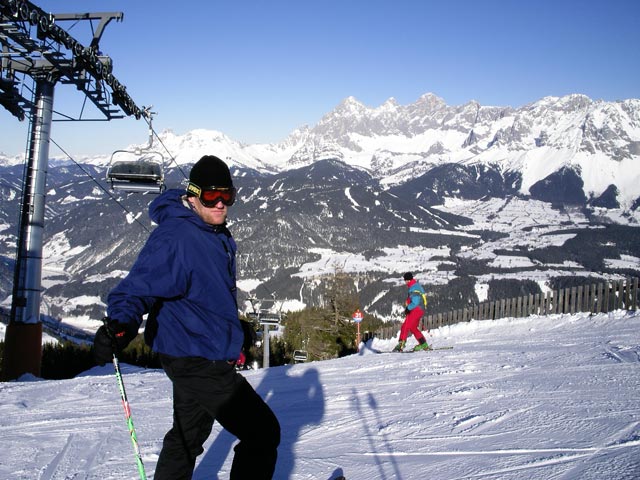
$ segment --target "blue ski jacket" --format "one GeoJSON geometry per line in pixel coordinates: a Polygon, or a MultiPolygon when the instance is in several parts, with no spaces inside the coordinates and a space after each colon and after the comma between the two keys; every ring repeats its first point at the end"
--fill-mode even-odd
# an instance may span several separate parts
{"type": "Polygon", "coordinates": [[[107,315],[121,323],[134,323],[140,326],[144,314],[154,310],[157,321],[157,331],[151,348],[156,352],[177,357],[197,356],[212,360],[235,360],[239,356],[243,341],[243,332],[237,312],[236,281],[236,244],[226,226],[213,226],[206,223],[194,212],[183,198],[185,191],[176,189],[166,191],[152,202],[149,208],[150,218],[158,224],[151,234],[127,276],[107,296],[107,315]]]}
{"type": "Polygon", "coordinates": [[[408,296],[406,302],[407,306],[406,308],[410,311],[416,308],[420,309],[424,312],[426,308],[425,301],[425,292],[422,286],[414,279],[409,282],[408,287],[408,296]]]}

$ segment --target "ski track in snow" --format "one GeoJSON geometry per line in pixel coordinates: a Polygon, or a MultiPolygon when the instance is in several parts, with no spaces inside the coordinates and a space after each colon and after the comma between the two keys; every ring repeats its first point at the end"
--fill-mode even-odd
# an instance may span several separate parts
{"type": "MultiPolygon", "coordinates": [[[[429,339],[436,346],[454,345],[454,349],[401,355],[372,353],[372,349],[388,351],[397,342],[376,340],[356,355],[334,360],[249,371],[244,374],[275,411],[282,424],[282,440],[275,480],[331,480],[342,473],[350,480],[388,479],[419,480],[487,479],[496,480],[587,480],[640,479],[640,317],[619,312],[612,316],[558,316],[467,323],[431,331],[429,339]]],[[[138,479],[132,448],[112,367],[107,364],[72,380],[0,383],[0,478],[49,480],[138,479]]],[[[162,371],[121,366],[148,479],[152,478],[163,438],[171,423],[171,385],[162,371]]],[[[216,425],[195,468],[194,480],[219,480],[228,478],[235,440],[216,425]]]]}

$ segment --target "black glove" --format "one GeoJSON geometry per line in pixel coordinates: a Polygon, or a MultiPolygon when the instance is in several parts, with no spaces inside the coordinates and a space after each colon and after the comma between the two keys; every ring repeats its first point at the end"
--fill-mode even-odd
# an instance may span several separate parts
{"type": "Polygon", "coordinates": [[[405,306],[404,313],[406,315],[408,315],[410,311],[407,306],[406,308],[405,306]]]}
{"type": "Polygon", "coordinates": [[[95,361],[98,365],[102,366],[111,361],[114,353],[117,354],[123,350],[137,335],[138,328],[137,325],[130,323],[120,323],[114,319],[105,318],[105,324],[98,329],[94,338],[93,351],[95,361]]]}

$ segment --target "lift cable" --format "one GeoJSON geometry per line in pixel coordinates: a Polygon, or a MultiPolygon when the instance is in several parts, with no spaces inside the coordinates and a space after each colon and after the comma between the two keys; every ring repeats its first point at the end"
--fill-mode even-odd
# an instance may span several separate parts
{"type": "Polygon", "coordinates": [[[106,188],[88,171],[80,164],[68,153],[57,143],[52,139],[50,139],[51,143],[52,143],[70,160],[102,190],[105,193],[114,201],[137,223],[149,234],[152,232],[147,228],[147,226],[138,220],[137,216],[130,210],[119,200],[106,188]]]}
{"type": "Polygon", "coordinates": [[[169,150],[155,130],[151,124],[149,119],[145,116],[143,117],[149,126],[151,131],[153,135],[164,149],[170,158],[172,162],[177,168],[182,175],[185,180],[189,179],[188,178],[184,171],[181,167],[177,162],[175,157],[169,150]]]}

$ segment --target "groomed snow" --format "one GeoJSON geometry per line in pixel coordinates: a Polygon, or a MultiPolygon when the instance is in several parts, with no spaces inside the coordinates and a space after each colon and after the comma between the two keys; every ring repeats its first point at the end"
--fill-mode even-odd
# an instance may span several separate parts
{"type": "MultiPolygon", "coordinates": [[[[453,349],[411,354],[375,354],[373,350],[389,351],[396,341],[374,341],[358,354],[334,360],[248,371],[245,375],[276,412],[282,424],[282,441],[276,479],[329,480],[343,473],[348,480],[371,479],[433,480],[474,479],[499,480],[587,480],[640,479],[640,316],[620,311],[610,314],[537,317],[465,323],[432,331],[427,337],[434,346],[453,346],[453,349]]],[[[95,368],[72,380],[47,381],[31,378],[0,384],[0,479],[138,479],[133,452],[112,366],[95,368]]],[[[161,371],[123,366],[124,378],[148,478],[152,478],[163,436],[171,422],[171,384],[161,371]]],[[[216,426],[196,469],[195,480],[228,479],[234,439],[216,426]]]]}

